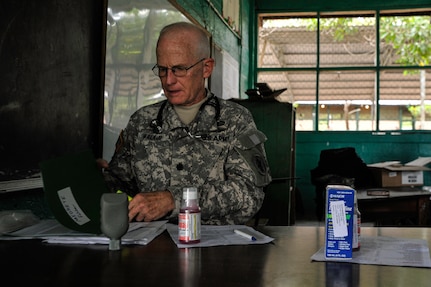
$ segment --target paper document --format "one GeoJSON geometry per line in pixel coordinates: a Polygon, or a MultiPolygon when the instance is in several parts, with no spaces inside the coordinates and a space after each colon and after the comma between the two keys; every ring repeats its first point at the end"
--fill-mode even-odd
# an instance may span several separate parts
{"type": "Polygon", "coordinates": [[[172,239],[176,244],[180,248],[203,247],[217,246],[226,245],[240,245],[259,244],[263,244],[268,243],[274,240],[274,239],[263,234],[248,226],[242,225],[224,225],[220,226],[210,225],[201,225],[201,242],[194,244],[183,244],[179,242],[178,237],[178,225],[169,223],[165,225],[172,239]],[[238,230],[247,234],[252,235],[250,236],[256,240],[249,240],[251,239],[237,234],[233,230],[238,230]]]}
{"type": "MultiPolygon", "coordinates": [[[[38,224],[36,224],[31,226],[17,231],[3,234],[0,238],[0,240],[9,240],[32,239],[37,238],[42,239],[47,243],[70,244],[109,244],[109,240],[106,236],[87,233],[78,232],[63,226],[57,221],[53,219],[41,220],[38,224]]],[[[128,231],[121,239],[122,244],[129,244],[146,245],[165,230],[167,221],[155,221],[151,222],[130,222],[128,231]]]]}
{"type": "MultiPolygon", "coordinates": [[[[340,262],[346,262],[362,264],[375,265],[403,266],[408,267],[426,267],[431,268],[431,261],[427,240],[417,239],[398,238],[379,236],[371,237],[365,236],[361,236],[361,246],[359,251],[353,253],[353,258],[347,261],[345,260],[338,260],[340,262]]],[[[310,258],[315,261],[338,261],[335,259],[325,259],[324,250],[324,246],[310,258]]]]}

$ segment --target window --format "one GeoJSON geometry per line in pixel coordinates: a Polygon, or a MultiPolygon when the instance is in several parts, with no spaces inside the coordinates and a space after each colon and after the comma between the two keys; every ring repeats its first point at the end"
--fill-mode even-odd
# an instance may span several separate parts
{"type": "Polygon", "coordinates": [[[151,69],[156,62],[155,46],[161,28],[167,24],[179,21],[189,21],[180,11],[166,0],[138,1],[131,4],[127,1],[108,1],[106,40],[105,76],[104,105],[103,158],[110,160],[120,131],[125,127],[132,113],[142,106],[151,104],[165,99],[159,78],[153,74],[151,69]]]}
{"type": "Polygon", "coordinates": [[[225,20],[228,24],[236,33],[240,34],[240,5],[239,0],[223,0],[223,16],[225,20]]]}
{"type": "Polygon", "coordinates": [[[259,15],[257,81],[266,83],[273,89],[288,88],[277,99],[293,103],[296,108],[296,130],[342,131],[353,130],[361,131],[398,130],[431,130],[431,122],[431,23],[430,10],[419,10],[415,11],[366,11],[356,12],[309,14],[259,15]]]}

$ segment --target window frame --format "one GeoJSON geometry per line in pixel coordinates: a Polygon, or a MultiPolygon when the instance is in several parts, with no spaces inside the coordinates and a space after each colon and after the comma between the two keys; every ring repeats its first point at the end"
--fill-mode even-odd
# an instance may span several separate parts
{"type": "MultiPolygon", "coordinates": [[[[316,73],[316,88],[315,93],[316,93],[313,119],[314,123],[312,131],[324,131],[319,129],[319,124],[320,120],[319,113],[319,77],[321,72],[342,70],[346,71],[353,70],[370,70],[375,72],[376,87],[375,92],[375,107],[373,128],[370,130],[374,132],[381,130],[380,126],[381,118],[380,90],[380,72],[387,70],[429,70],[431,66],[427,65],[422,66],[414,65],[405,66],[401,65],[391,66],[385,66],[380,63],[380,45],[376,45],[376,64],[372,66],[354,66],[344,67],[340,66],[334,67],[321,67],[319,59],[320,38],[319,40],[320,28],[319,26],[321,19],[332,17],[374,17],[376,22],[375,29],[375,39],[376,43],[381,43],[380,34],[380,21],[381,17],[390,16],[411,16],[424,15],[424,12],[430,13],[431,9],[427,8],[421,9],[378,10],[362,11],[325,12],[315,12],[265,13],[258,13],[257,16],[259,26],[264,20],[271,19],[296,18],[316,18],[319,23],[316,30],[316,40],[317,50],[316,52],[317,62],[315,67],[302,67],[298,68],[292,67],[260,67],[258,62],[260,55],[258,47],[259,35],[256,36],[255,63],[254,75],[255,83],[257,83],[259,73],[270,72],[287,72],[291,71],[304,72],[309,72],[311,71],[316,73]]],[[[399,129],[394,129],[397,131],[402,131],[402,118],[399,129]]]]}

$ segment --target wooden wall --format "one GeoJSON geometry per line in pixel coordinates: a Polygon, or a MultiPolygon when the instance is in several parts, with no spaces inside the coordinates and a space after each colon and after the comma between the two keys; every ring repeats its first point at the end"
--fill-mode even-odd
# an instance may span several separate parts
{"type": "Polygon", "coordinates": [[[104,57],[103,53],[105,4],[103,0],[78,0],[74,1],[62,0],[1,0],[0,5],[0,171],[0,180],[5,180],[26,178],[39,170],[38,164],[41,160],[82,149],[91,148],[96,153],[100,152],[100,145],[102,82],[104,57]]]}

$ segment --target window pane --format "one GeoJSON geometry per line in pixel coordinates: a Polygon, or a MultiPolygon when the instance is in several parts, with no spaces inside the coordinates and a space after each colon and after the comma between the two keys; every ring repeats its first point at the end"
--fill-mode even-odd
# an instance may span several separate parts
{"type": "Polygon", "coordinates": [[[431,47],[430,43],[431,39],[431,16],[424,16],[381,16],[380,21],[380,66],[418,66],[429,65],[431,60],[431,47]]]}
{"type": "Polygon", "coordinates": [[[310,19],[294,18],[289,19],[282,19],[262,20],[262,25],[259,29],[259,34],[258,41],[259,47],[258,68],[286,67],[293,67],[297,68],[306,67],[316,67],[317,59],[317,36],[314,30],[310,30],[310,23],[312,23],[310,19]]]}
{"type": "Polygon", "coordinates": [[[375,72],[368,70],[350,70],[346,71],[329,71],[321,72],[319,78],[319,102],[320,106],[319,115],[319,130],[372,130],[374,127],[373,123],[374,119],[372,115],[375,96],[375,72]]]}
{"type": "Polygon", "coordinates": [[[375,54],[376,50],[375,45],[375,19],[368,17],[350,17],[346,18],[324,18],[320,20],[320,67],[340,67],[363,66],[375,66],[375,54]]]}
{"type": "Polygon", "coordinates": [[[281,101],[290,102],[315,101],[316,97],[316,72],[285,71],[279,71],[277,72],[260,72],[258,75],[258,82],[267,83],[271,83],[270,88],[274,90],[288,88],[277,98],[281,101]]]}
{"type": "Polygon", "coordinates": [[[283,102],[295,103],[296,109],[296,130],[314,130],[314,118],[315,112],[314,112],[316,100],[316,72],[294,71],[281,71],[279,72],[262,72],[258,73],[258,82],[271,83],[270,88],[276,90],[287,88],[277,99],[283,102]]]}
{"type": "Polygon", "coordinates": [[[156,56],[155,49],[157,38],[161,28],[166,25],[178,21],[188,21],[186,17],[166,0],[154,2],[148,1],[135,1],[131,3],[125,1],[109,1],[107,14],[106,37],[105,75],[104,98],[103,158],[110,160],[112,156],[119,133],[126,125],[131,114],[136,111],[139,107],[151,104],[165,99],[159,79],[151,70],[156,62],[156,56]]]}
{"type": "Polygon", "coordinates": [[[361,103],[371,104],[375,97],[375,72],[370,70],[341,70],[339,71],[321,71],[319,79],[319,102],[334,102],[347,101],[361,103]]]}
{"type": "Polygon", "coordinates": [[[418,70],[392,69],[390,70],[382,70],[380,74],[380,115],[379,128],[382,130],[392,130],[400,129],[404,130],[427,129],[431,129],[431,84],[431,70],[424,69],[418,70]]]}

